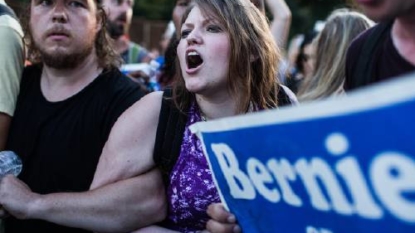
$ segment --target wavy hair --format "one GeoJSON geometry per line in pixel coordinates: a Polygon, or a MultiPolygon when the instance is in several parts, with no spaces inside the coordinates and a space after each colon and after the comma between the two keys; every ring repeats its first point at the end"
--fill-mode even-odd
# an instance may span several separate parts
{"type": "Polygon", "coordinates": [[[300,87],[298,94],[299,101],[303,101],[319,99],[343,93],[343,84],[345,77],[345,63],[347,50],[352,41],[361,33],[375,24],[364,15],[355,11],[347,9],[339,9],[332,12],[328,18],[324,28],[318,36],[317,41],[315,65],[314,74],[310,77],[306,78],[300,87]]]}
{"type": "MultiPolygon", "coordinates": [[[[95,0],[97,8],[97,18],[101,25],[101,30],[97,34],[95,40],[95,49],[99,66],[103,68],[108,69],[119,67],[122,63],[122,60],[119,54],[114,50],[113,45],[113,41],[107,32],[106,26],[107,20],[107,16],[105,11],[102,6],[102,0],[95,0]]],[[[33,38],[31,33],[30,24],[30,10],[31,4],[29,3],[25,11],[27,12],[21,18],[23,29],[25,33],[24,39],[27,47],[27,59],[34,64],[38,64],[42,63],[42,57],[40,52],[33,42],[33,38]]]]}
{"type": "MultiPolygon", "coordinates": [[[[238,98],[237,104],[237,113],[244,113],[248,111],[250,104],[252,104],[260,109],[265,109],[274,108],[278,106],[276,95],[279,89],[277,74],[278,67],[281,56],[280,52],[275,43],[269,27],[268,21],[263,13],[259,10],[248,0],[195,0],[195,6],[198,6],[203,13],[211,16],[218,20],[229,34],[231,50],[229,65],[229,73],[227,78],[229,84],[228,88],[230,93],[233,98],[238,98]]],[[[173,89],[173,97],[177,106],[183,111],[190,105],[190,101],[194,98],[193,94],[186,90],[184,80],[178,62],[176,58],[176,65],[179,72],[177,83],[173,89]]],[[[189,8],[182,19],[182,25],[186,20],[192,8],[189,8]]]]}

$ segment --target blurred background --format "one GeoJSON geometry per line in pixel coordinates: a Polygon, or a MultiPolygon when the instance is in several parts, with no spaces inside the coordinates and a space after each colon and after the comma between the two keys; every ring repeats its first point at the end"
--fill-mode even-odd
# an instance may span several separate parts
{"type": "MultiPolygon", "coordinates": [[[[171,18],[171,14],[174,4],[174,0],[135,0],[134,11],[134,16],[130,30],[130,35],[131,40],[149,49],[156,48],[159,46],[159,42],[171,18]]],[[[352,0],[286,0],[288,6],[289,6],[292,13],[292,21],[289,40],[294,35],[311,30],[318,20],[324,20],[332,10],[342,7],[353,7],[352,0]]],[[[20,15],[24,14],[26,8],[30,0],[6,0],[7,3],[20,15]]]]}

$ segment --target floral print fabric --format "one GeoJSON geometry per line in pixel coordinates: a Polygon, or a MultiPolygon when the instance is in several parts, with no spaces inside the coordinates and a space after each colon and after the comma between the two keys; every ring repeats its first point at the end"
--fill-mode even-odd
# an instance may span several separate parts
{"type": "Polygon", "coordinates": [[[167,195],[169,203],[168,218],[169,228],[183,232],[196,232],[205,229],[205,225],[209,218],[206,212],[208,205],[220,202],[219,195],[212,178],[212,174],[208,166],[208,163],[203,153],[201,143],[197,136],[190,132],[189,127],[192,124],[201,121],[201,114],[195,101],[191,106],[182,144],[180,154],[170,176],[170,184],[167,190],[167,195]]]}

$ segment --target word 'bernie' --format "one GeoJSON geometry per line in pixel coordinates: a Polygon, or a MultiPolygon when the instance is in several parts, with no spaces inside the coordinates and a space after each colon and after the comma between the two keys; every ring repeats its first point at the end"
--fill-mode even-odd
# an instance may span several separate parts
{"type": "MultiPolygon", "coordinates": [[[[291,185],[299,179],[305,189],[312,207],[319,211],[333,211],[342,215],[357,215],[363,218],[374,219],[381,219],[384,215],[384,210],[388,211],[399,220],[415,224],[415,202],[408,199],[405,194],[415,194],[415,161],[411,157],[396,151],[387,151],[380,153],[373,157],[368,166],[368,175],[366,179],[357,158],[353,156],[347,155],[336,161],[332,166],[321,157],[313,157],[309,159],[301,158],[291,164],[287,158],[272,158],[264,163],[257,158],[250,157],[246,162],[246,173],[240,169],[239,163],[232,149],[226,143],[214,143],[211,147],[223,172],[233,198],[251,200],[256,198],[257,192],[267,200],[273,203],[283,202],[294,207],[303,207],[304,201],[295,192],[291,185]],[[344,182],[346,190],[340,185],[339,178],[344,182]],[[323,194],[322,186],[324,186],[327,196],[323,194]],[[376,196],[381,203],[376,203],[374,196],[376,196]],[[349,194],[350,198],[346,198],[345,191],[349,194]],[[370,183],[374,193],[368,188],[370,183]]],[[[348,140],[343,134],[333,133],[326,138],[326,148],[332,156],[340,156],[347,152],[348,146],[348,140]]]]}

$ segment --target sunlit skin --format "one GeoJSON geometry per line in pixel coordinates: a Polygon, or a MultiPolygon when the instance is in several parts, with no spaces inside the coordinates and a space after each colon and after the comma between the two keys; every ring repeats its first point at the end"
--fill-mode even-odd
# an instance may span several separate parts
{"type": "Polygon", "coordinates": [[[304,48],[304,56],[308,57],[307,58],[306,60],[302,61],[303,63],[304,73],[304,77],[310,77],[312,74],[314,70],[315,62],[314,58],[315,54],[315,47],[314,43],[308,43],[304,48]]]}
{"type": "Polygon", "coordinates": [[[177,49],[180,65],[187,89],[191,92],[207,95],[216,94],[223,92],[227,92],[227,77],[229,72],[230,46],[229,34],[225,31],[224,27],[213,18],[204,15],[198,7],[193,8],[181,29],[181,38],[177,49]],[[203,60],[202,64],[195,68],[189,67],[187,60],[187,54],[192,51],[197,52],[203,60]]]}
{"type": "Polygon", "coordinates": [[[31,13],[30,26],[34,42],[40,51],[47,55],[58,57],[63,57],[78,54],[85,53],[85,51],[91,51],[94,47],[95,36],[101,27],[97,20],[97,10],[93,0],[34,0],[31,4],[31,13]],[[83,28],[78,26],[83,24],[83,28]]]}

